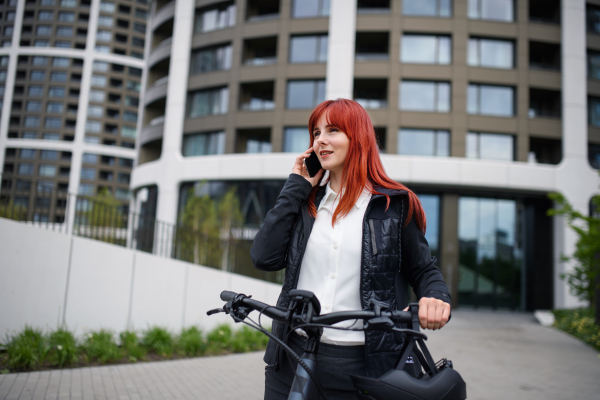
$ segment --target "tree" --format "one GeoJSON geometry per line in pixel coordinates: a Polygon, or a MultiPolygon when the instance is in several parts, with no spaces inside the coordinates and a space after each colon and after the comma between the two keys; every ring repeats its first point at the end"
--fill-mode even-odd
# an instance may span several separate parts
{"type": "Polygon", "coordinates": [[[13,219],[11,220],[21,221],[26,220],[27,216],[27,207],[20,205],[15,205],[12,199],[8,202],[0,202],[0,218],[13,219]]]}
{"type": "Polygon", "coordinates": [[[235,190],[235,188],[230,188],[226,193],[219,201],[217,208],[217,212],[221,229],[221,235],[223,239],[223,252],[221,266],[221,270],[230,270],[229,266],[233,264],[234,260],[229,258],[232,253],[232,245],[235,246],[233,232],[233,228],[238,228],[242,226],[243,216],[240,207],[240,202],[235,190]]]}
{"type": "MultiPolygon", "coordinates": [[[[115,198],[106,188],[101,188],[95,196],[88,199],[78,199],[78,201],[87,202],[88,206],[84,214],[87,225],[84,236],[111,243],[123,245],[126,241],[126,231],[124,230],[127,224],[123,210],[123,203],[115,198]]],[[[82,233],[81,228],[77,232],[82,233]]]]}
{"type": "MultiPolygon", "coordinates": [[[[578,237],[575,252],[570,256],[563,256],[564,261],[571,260],[575,262],[575,267],[573,271],[560,276],[567,280],[572,294],[576,296],[580,299],[589,302],[592,306],[600,288],[600,218],[593,216],[586,216],[575,210],[563,195],[559,193],[551,193],[548,197],[556,203],[557,208],[548,210],[548,215],[552,216],[561,215],[565,217],[569,226],[575,231],[578,237]]],[[[600,196],[597,196],[591,200],[595,207],[600,208],[600,196]]]]}
{"type": "Polygon", "coordinates": [[[180,259],[188,261],[197,264],[215,266],[220,258],[219,231],[215,206],[213,201],[208,195],[200,196],[196,196],[190,188],[188,200],[185,205],[181,218],[180,229],[178,229],[180,259]]]}

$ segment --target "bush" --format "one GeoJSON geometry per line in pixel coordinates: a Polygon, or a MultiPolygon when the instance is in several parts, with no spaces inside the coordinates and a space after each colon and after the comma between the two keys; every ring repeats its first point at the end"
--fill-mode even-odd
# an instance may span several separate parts
{"type": "Polygon", "coordinates": [[[158,327],[152,327],[145,332],[143,336],[142,343],[148,350],[153,352],[164,357],[170,358],[172,356],[174,348],[174,340],[173,336],[166,328],[158,327]]]}
{"type": "Polygon", "coordinates": [[[102,364],[115,361],[119,358],[119,349],[115,341],[113,332],[106,330],[102,330],[88,333],[83,344],[83,349],[87,357],[91,360],[96,361],[102,364]]]}
{"type": "Polygon", "coordinates": [[[122,351],[129,361],[134,362],[144,359],[146,352],[145,348],[141,345],[137,333],[134,331],[125,331],[120,333],[121,345],[122,351]]]}
{"type": "Polygon", "coordinates": [[[580,309],[558,310],[554,310],[555,320],[554,326],[576,337],[600,351],[600,326],[595,325],[593,308],[578,308],[580,309]]]}
{"type": "Polygon", "coordinates": [[[207,340],[203,338],[201,330],[197,326],[193,326],[186,329],[183,329],[179,338],[179,347],[182,353],[187,356],[193,357],[198,356],[204,354],[207,348],[207,340]]]}
{"type": "Polygon", "coordinates": [[[26,325],[23,331],[16,336],[8,339],[7,344],[8,366],[14,370],[33,370],[38,368],[44,361],[49,349],[48,341],[46,336],[41,329],[35,329],[26,325]]]}
{"type": "Polygon", "coordinates": [[[230,347],[232,336],[232,330],[229,324],[221,324],[216,327],[208,333],[207,338],[208,349],[213,353],[221,353],[229,349],[230,347]]]}
{"type": "Polygon", "coordinates": [[[64,328],[59,328],[59,329],[51,333],[49,337],[49,342],[54,362],[61,368],[64,366],[68,366],[74,363],[78,360],[78,355],[79,351],[75,337],[72,333],[64,328]]]}
{"type": "Polygon", "coordinates": [[[243,326],[243,327],[235,332],[231,341],[231,346],[232,350],[236,353],[253,351],[257,351],[265,348],[268,341],[268,337],[262,333],[258,331],[247,326],[243,326]]]}

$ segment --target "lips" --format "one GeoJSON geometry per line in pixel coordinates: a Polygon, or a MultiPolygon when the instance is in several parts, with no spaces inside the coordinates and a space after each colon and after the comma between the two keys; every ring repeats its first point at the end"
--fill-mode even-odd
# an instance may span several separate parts
{"type": "Polygon", "coordinates": [[[321,151],[320,154],[321,156],[325,156],[333,153],[333,151],[321,151]]]}

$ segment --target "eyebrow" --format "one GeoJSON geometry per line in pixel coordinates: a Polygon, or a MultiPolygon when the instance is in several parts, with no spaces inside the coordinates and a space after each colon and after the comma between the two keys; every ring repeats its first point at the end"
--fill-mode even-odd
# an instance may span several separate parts
{"type": "MultiPolygon", "coordinates": [[[[326,125],[326,128],[333,128],[331,127],[337,128],[337,126],[333,125],[326,125]]],[[[318,127],[317,128],[316,126],[313,130],[313,132],[320,129],[318,127]]]]}

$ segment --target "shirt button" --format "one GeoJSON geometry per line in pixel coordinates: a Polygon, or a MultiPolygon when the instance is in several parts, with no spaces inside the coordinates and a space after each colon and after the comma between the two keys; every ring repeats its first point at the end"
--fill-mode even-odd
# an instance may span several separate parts
{"type": "Polygon", "coordinates": [[[323,307],[327,310],[329,310],[329,305],[325,305],[325,307],[323,307]]]}
{"type": "Polygon", "coordinates": [[[335,274],[331,274],[331,279],[335,279],[336,275],[335,274]]]}
{"type": "Polygon", "coordinates": [[[337,249],[338,247],[338,243],[334,243],[333,245],[334,249],[337,249]]]}

